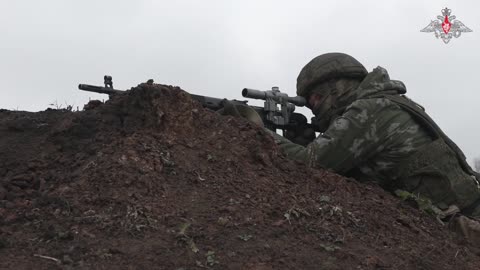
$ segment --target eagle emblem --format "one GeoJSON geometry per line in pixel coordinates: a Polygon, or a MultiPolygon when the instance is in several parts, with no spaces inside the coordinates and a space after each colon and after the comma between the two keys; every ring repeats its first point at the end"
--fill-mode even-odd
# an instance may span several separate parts
{"type": "Polygon", "coordinates": [[[460,21],[456,20],[456,16],[451,15],[451,9],[446,8],[441,10],[442,15],[437,16],[437,20],[432,20],[429,25],[422,29],[421,32],[434,32],[435,38],[441,38],[445,44],[449,43],[452,37],[459,38],[462,32],[471,32],[473,31],[466,26],[460,21]]]}

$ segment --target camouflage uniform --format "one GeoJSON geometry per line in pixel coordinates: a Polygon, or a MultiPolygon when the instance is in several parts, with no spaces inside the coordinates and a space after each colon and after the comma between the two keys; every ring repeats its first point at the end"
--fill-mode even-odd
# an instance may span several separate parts
{"type": "MultiPolygon", "coordinates": [[[[390,79],[385,68],[378,67],[363,78],[358,86],[339,97],[330,111],[325,113],[328,117],[328,128],[306,147],[296,144],[272,132],[272,134],[283,153],[288,157],[314,167],[328,168],[341,174],[360,179],[368,179],[376,181],[388,190],[402,189],[429,199],[440,209],[445,210],[455,206],[464,211],[464,215],[480,218],[480,192],[475,174],[468,165],[463,154],[458,148],[436,125],[423,111],[421,107],[403,95],[406,91],[404,83],[390,79]],[[418,115],[424,115],[430,121],[422,121],[418,115]]],[[[459,222],[460,229],[467,238],[473,228],[477,231],[475,240],[480,240],[480,227],[478,223],[472,225],[472,220],[459,222]]]]}
{"type": "MultiPolygon", "coordinates": [[[[310,143],[305,143],[314,139],[305,137],[308,132],[292,140],[302,144],[295,143],[267,129],[271,133],[282,152],[289,158],[302,162],[312,167],[326,168],[361,181],[365,179],[376,181],[388,191],[403,190],[423,202],[426,197],[433,204],[439,217],[449,221],[452,228],[467,238],[470,242],[480,246],[480,175],[469,166],[462,151],[451,141],[425,112],[422,107],[405,96],[406,90],[405,86],[401,81],[391,80],[386,70],[380,66],[368,73],[361,63],[349,55],[338,53],[331,53],[317,56],[303,68],[297,80],[297,95],[307,98],[309,106],[318,120],[314,122],[321,131],[320,135],[310,143]]],[[[239,111],[225,107],[224,113],[244,117],[257,123],[260,118],[252,109],[239,111]]]]}

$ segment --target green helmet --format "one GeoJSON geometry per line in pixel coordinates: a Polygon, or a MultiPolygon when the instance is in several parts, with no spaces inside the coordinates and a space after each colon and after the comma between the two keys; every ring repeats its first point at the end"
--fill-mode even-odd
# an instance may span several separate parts
{"type": "Polygon", "coordinates": [[[364,66],[361,63],[351,56],[343,53],[327,53],[316,57],[310,61],[307,65],[304,66],[297,78],[297,95],[307,97],[315,86],[330,79],[337,78],[354,78],[363,79],[368,73],[364,66]]]}

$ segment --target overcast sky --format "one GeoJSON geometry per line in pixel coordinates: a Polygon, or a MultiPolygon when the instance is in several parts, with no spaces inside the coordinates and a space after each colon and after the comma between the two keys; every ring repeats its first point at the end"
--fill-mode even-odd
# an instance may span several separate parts
{"type": "Polygon", "coordinates": [[[480,134],[479,105],[480,21],[480,3],[476,1],[406,1],[346,1],[218,0],[137,1],[63,0],[0,0],[0,82],[0,108],[33,111],[45,110],[52,103],[65,104],[82,107],[89,99],[107,99],[106,95],[99,95],[77,90],[78,83],[103,84],[103,74],[112,74],[115,88],[126,89],[152,78],[157,83],[176,85],[192,93],[210,96],[242,99],[240,90],[245,87],[266,90],[275,86],[291,95],[295,95],[296,78],[302,67],[315,56],[328,52],[346,52],[357,58],[370,70],[379,65],[387,68],[392,79],[402,80],[406,84],[409,96],[422,105],[447,134],[463,149],[470,161],[480,155],[480,142],[476,137],[480,134]],[[430,34],[419,32],[439,15],[444,7],[452,8],[452,14],[474,31],[445,44],[430,34]]]}

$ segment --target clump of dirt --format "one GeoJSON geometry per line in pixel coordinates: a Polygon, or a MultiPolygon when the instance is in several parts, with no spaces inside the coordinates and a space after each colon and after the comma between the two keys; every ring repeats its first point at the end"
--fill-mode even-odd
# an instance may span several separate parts
{"type": "Polygon", "coordinates": [[[101,104],[90,104],[85,111],[50,110],[34,113],[1,110],[0,118],[0,268],[5,269],[368,269],[478,269],[480,258],[467,246],[455,240],[450,232],[434,219],[407,205],[375,185],[360,183],[324,170],[314,170],[286,159],[278,150],[271,136],[261,128],[242,119],[219,115],[204,108],[178,87],[142,84],[101,104]]]}

